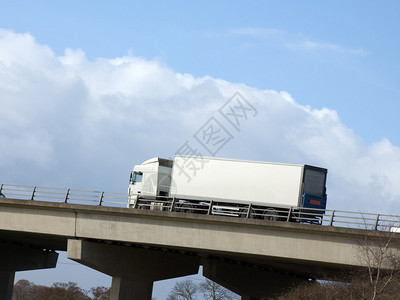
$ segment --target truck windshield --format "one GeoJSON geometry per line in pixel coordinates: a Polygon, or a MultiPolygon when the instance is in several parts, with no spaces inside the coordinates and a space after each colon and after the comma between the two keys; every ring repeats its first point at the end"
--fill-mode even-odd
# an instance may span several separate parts
{"type": "Polygon", "coordinates": [[[143,174],[140,172],[133,172],[133,176],[132,181],[133,183],[137,182],[141,182],[142,180],[143,174]]]}

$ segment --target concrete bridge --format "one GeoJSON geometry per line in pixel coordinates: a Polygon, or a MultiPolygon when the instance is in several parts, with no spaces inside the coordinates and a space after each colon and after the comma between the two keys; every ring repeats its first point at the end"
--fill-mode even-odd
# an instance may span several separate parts
{"type": "Polygon", "coordinates": [[[377,232],[358,229],[227,217],[97,206],[0,198],[0,209],[0,291],[1,299],[11,299],[15,271],[56,267],[58,251],[67,251],[68,258],[112,276],[111,300],[138,299],[151,299],[153,281],[193,274],[197,274],[199,266],[203,265],[203,275],[242,296],[242,299],[258,299],[280,292],[284,289],[310,279],[326,278],[347,270],[366,267],[366,263],[360,259],[358,240],[377,232]]]}

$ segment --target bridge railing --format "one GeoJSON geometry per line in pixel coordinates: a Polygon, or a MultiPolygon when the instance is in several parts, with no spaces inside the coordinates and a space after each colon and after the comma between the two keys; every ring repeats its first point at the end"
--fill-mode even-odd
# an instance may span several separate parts
{"type": "MultiPolygon", "coordinates": [[[[226,203],[210,201],[206,201],[201,203],[191,202],[184,199],[166,198],[159,197],[156,199],[141,199],[135,203],[134,208],[140,209],[183,212],[247,218],[249,217],[262,219],[282,221],[294,221],[302,223],[321,224],[319,225],[328,226],[374,230],[400,232],[400,216],[383,214],[355,212],[336,210],[325,210],[306,208],[292,208],[289,210],[272,210],[245,204],[239,204],[233,207],[226,203]]],[[[35,201],[42,201],[90,205],[117,207],[127,207],[129,197],[127,193],[113,193],[101,191],[93,191],[74,189],[53,188],[32,186],[0,184],[0,195],[4,195],[8,198],[35,201]]]]}
{"type": "Polygon", "coordinates": [[[18,185],[0,184],[0,192],[8,198],[27,200],[46,201],[50,202],[69,203],[92,205],[120,207],[127,207],[128,193],[114,193],[99,191],[93,191],[74,189],[52,188],[46,187],[28,186],[18,185]]]}

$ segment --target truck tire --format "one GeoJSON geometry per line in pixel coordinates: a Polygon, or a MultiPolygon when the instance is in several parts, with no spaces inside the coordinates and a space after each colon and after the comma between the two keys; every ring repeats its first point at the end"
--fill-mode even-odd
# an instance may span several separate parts
{"type": "Polygon", "coordinates": [[[246,209],[240,209],[239,212],[239,217],[242,218],[247,218],[249,214],[249,209],[245,208],[246,209]]]}
{"type": "Polygon", "coordinates": [[[264,220],[273,221],[277,221],[281,218],[279,218],[279,214],[276,210],[272,208],[265,209],[263,218],[264,220]]]}
{"type": "Polygon", "coordinates": [[[186,213],[194,213],[193,206],[191,202],[189,201],[185,201],[182,205],[180,211],[186,213]]]}

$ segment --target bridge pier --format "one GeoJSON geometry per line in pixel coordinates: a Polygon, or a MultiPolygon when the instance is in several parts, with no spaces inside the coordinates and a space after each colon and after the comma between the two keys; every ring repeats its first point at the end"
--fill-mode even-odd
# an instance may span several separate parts
{"type": "Polygon", "coordinates": [[[12,295],[13,288],[14,282],[15,272],[11,271],[0,271],[0,295],[3,295],[4,299],[8,300],[11,299],[12,295]]]}
{"type": "Polygon", "coordinates": [[[276,295],[278,295],[285,290],[297,284],[302,283],[307,281],[307,279],[300,278],[287,275],[278,272],[274,272],[240,264],[221,261],[213,259],[203,259],[203,275],[211,280],[240,295],[242,300],[258,300],[276,295]]]}
{"type": "Polygon", "coordinates": [[[0,257],[2,258],[2,262],[0,265],[0,294],[4,300],[11,300],[14,282],[15,272],[21,271],[50,268],[54,268],[56,265],[58,257],[58,253],[30,247],[26,246],[21,246],[9,243],[0,243],[0,257]]]}
{"type": "Polygon", "coordinates": [[[111,291],[111,300],[130,300],[134,299],[147,300],[151,300],[153,285],[154,281],[196,274],[197,274],[200,262],[200,258],[196,256],[178,254],[164,251],[131,247],[92,242],[82,240],[68,239],[67,257],[73,260],[104,273],[113,277],[111,291]]]}
{"type": "Polygon", "coordinates": [[[152,299],[153,281],[137,281],[129,280],[119,277],[113,277],[112,280],[110,299],[113,300],[117,299],[120,300],[145,299],[152,299]]]}

